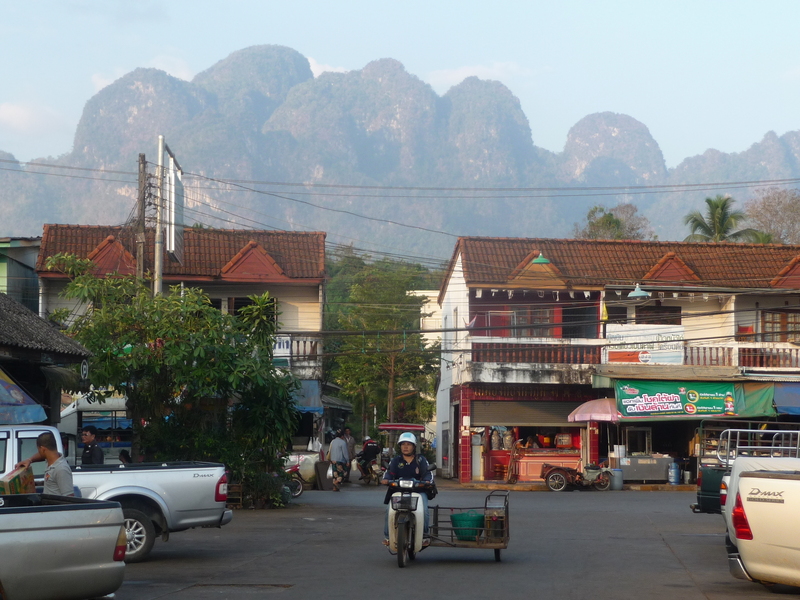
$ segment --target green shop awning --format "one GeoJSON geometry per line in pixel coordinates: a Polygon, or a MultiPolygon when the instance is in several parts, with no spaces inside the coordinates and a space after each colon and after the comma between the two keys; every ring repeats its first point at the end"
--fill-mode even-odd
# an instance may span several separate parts
{"type": "Polygon", "coordinates": [[[773,406],[774,386],[770,383],[750,383],[686,381],[621,380],[615,380],[616,401],[621,421],[653,421],[685,419],[760,417],[774,416],[776,414],[773,406]]]}

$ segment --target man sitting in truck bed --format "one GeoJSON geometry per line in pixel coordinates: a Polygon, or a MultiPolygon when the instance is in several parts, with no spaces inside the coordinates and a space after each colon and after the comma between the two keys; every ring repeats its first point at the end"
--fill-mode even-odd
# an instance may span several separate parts
{"type": "Polygon", "coordinates": [[[14,468],[28,468],[33,462],[46,461],[48,465],[44,474],[44,494],[67,496],[74,496],[73,478],[71,469],[64,457],[58,452],[55,438],[53,434],[48,431],[39,435],[36,441],[37,453],[29,458],[19,462],[14,468]]]}

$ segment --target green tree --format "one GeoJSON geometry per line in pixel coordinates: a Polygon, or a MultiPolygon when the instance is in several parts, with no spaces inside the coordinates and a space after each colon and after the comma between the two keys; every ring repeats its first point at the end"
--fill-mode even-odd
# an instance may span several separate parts
{"type": "Polygon", "coordinates": [[[652,228],[647,218],[639,215],[637,207],[631,204],[621,204],[613,208],[609,208],[599,205],[593,207],[587,212],[586,223],[583,227],[575,222],[573,235],[578,239],[618,240],[625,239],[635,239],[642,240],[655,238],[652,228]]]}
{"type": "Polygon", "coordinates": [[[245,486],[267,471],[279,469],[277,454],[290,445],[298,416],[291,395],[297,384],[291,375],[274,367],[272,359],[273,342],[277,324],[274,304],[267,294],[250,297],[252,304],[235,315],[225,314],[212,307],[207,296],[199,289],[173,287],[169,293],[153,297],[145,284],[132,277],[113,276],[99,277],[92,274],[93,262],[60,254],[48,260],[48,268],[61,270],[72,277],[63,296],[81,302],[86,310],[74,317],[68,331],[93,353],[89,370],[95,398],[99,400],[116,390],[124,391],[134,425],[134,454],[154,459],[220,460],[228,464],[245,486]]]}
{"type": "Polygon", "coordinates": [[[418,266],[384,260],[369,265],[354,275],[347,306],[340,313],[339,320],[344,330],[363,333],[359,335],[343,336],[339,342],[334,375],[344,392],[354,399],[361,415],[374,403],[391,423],[403,419],[420,420],[419,393],[426,391],[430,384],[430,375],[435,372],[438,359],[434,348],[428,348],[420,334],[403,332],[418,329],[423,299],[407,293],[419,279],[422,269],[418,266]]]}
{"type": "Polygon", "coordinates": [[[729,241],[734,242],[751,240],[756,232],[754,229],[737,229],[740,223],[746,221],[746,214],[742,211],[733,209],[734,200],[729,196],[718,195],[713,198],[705,198],[707,207],[705,216],[698,211],[693,211],[684,217],[684,223],[690,227],[690,235],[686,237],[684,241],[691,242],[718,242],[729,241]]]}

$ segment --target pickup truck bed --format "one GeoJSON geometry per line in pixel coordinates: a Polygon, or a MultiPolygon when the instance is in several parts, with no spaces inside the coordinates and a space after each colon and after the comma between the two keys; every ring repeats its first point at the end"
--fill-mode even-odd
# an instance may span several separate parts
{"type": "MultiPolygon", "coordinates": [[[[129,563],[143,560],[148,555],[158,535],[165,542],[171,533],[197,527],[221,527],[232,520],[232,511],[226,508],[227,490],[227,478],[224,465],[210,462],[179,462],[141,463],[122,465],[84,465],[73,468],[73,482],[84,498],[119,502],[123,509],[128,537],[128,549],[125,560],[129,563]]],[[[64,452],[59,433],[55,428],[39,425],[0,426],[0,474],[10,471],[16,463],[35,452],[35,441],[38,434],[48,431],[56,436],[59,452],[64,452]]],[[[42,461],[33,464],[35,475],[41,477],[46,466],[42,461]]]]}
{"type": "Polygon", "coordinates": [[[731,526],[730,532],[735,539],[738,552],[729,554],[729,564],[732,574],[737,577],[769,584],[773,583],[800,586],[800,488],[800,470],[766,471],[743,471],[738,474],[737,494],[729,500],[729,507],[731,526]]]}
{"type": "Polygon", "coordinates": [[[122,511],[118,503],[57,496],[27,494],[0,497],[0,596],[5,600],[67,600],[89,598],[107,595],[117,590],[123,581],[125,564],[123,560],[125,543],[122,511]]]}

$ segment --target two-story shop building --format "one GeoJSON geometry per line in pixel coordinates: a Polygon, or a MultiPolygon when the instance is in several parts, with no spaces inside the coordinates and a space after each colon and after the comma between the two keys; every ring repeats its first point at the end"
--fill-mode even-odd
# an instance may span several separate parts
{"type": "Polygon", "coordinates": [[[792,420],[800,410],[800,272],[800,246],[463,237],[457,242],[439,297],[443,321],[441,382],[437,397],[437,460],[445,475],[464,480],[505,479],[514,443],[523,439],[528,449],[516,467],[520,481],[537,481],[543,461],[573,466],[606,458],[637,457],[642,465],[677,460],[690,465],[698,428],[705,419],[747,419],[792,420]]]}

